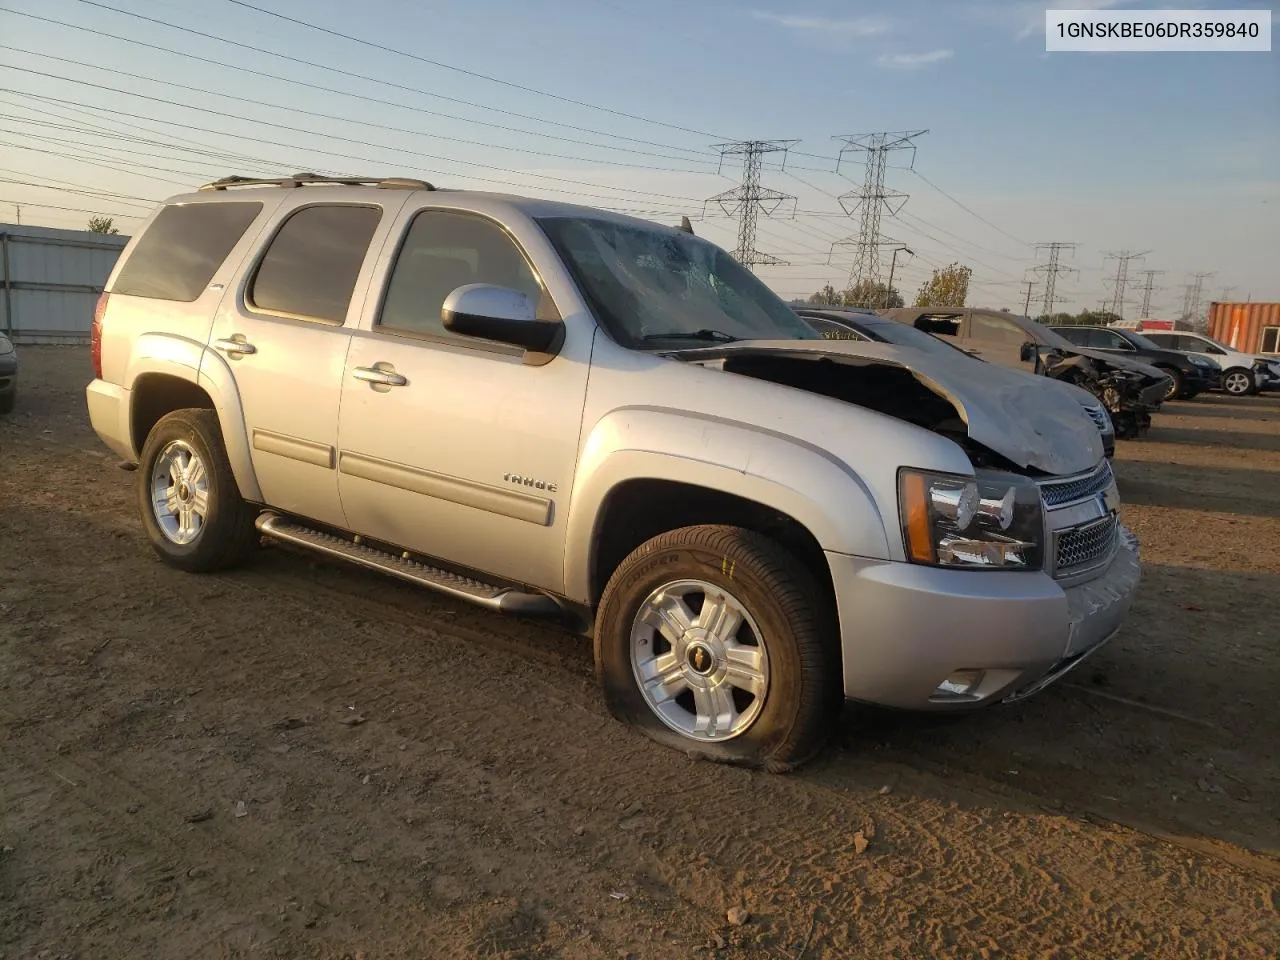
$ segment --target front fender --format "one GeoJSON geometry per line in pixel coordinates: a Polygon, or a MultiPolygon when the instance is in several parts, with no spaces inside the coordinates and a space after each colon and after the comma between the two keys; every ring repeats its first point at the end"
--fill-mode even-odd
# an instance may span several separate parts
{"type": "MultiPolygon", "coordinates": [[[[131,391],[141,377],[157,374],[171,376],[199,386],[210,398],[217,413],[231,467],[242,496],[250,501],[261,501],[261,493],[252,464],[242,408],[233,375],[220,355],[208,350],[203,343],[187,338],[158,334],[143,334],[134,341],[125,376],[125,383],[131,391]]],[[[146,437],[134,437],[130,418],[130,443],[134,451],[139,451],[146,437]]]]}
{"type": "Polygon", "coordinates": [[[697,413],[639,407],[617,409],[598,421],[585,441],[574,484],[566,528],[565,579],[568,597],[585,603],[589,597],[594,547],[606,499],[617,486],[630,480],[651,479],[691,484],[742,497],[784,513],[807,528],[824,550],[883,560],[890,557],[886,527],[869,489],[848,465],[808,443],[767,430],[697,413]]]}

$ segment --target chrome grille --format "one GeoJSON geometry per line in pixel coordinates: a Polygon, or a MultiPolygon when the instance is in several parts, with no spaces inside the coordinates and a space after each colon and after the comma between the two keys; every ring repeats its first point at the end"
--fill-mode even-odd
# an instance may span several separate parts
{"type": "Polygon", "coordinates": [[[1077,569],[1095,564],[1107,559],[1115,547],[1119,524],[1116,515],[1110,514],[1095,521],[1057,533],[1055,541],[1055,571],[1058,576],[1067,575],[1077,569]]]}
{"type": "Polygon", "coordinates": [[[1047,481],[1039,484],[1045,506],[1050,508],[1079,500],[1102,493],[1113,483],[1113,475],[1109,462],[1104,460],[1102,466],[1092,474],[1058,481],[1047,481]]]}

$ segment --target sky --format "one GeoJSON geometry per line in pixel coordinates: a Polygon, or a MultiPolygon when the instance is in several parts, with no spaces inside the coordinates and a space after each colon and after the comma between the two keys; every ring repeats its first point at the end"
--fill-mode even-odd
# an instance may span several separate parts
{"type": "MultiPolygon", "coordinates": [[[[1280,299],[1280,53],[1045,53],[1045,7],[1164,9],[1175,4],[1080,0],[1055,3],[987,0],[773,0],[562,0],[553,6],[509,0],[419,3],[408,0],[200,0],[0,0],[0,221],[80,228],[94,214],[110,215],[126,234],[154,202],[228,174],[285,175],[303,170],[372,176],[414,175],[440,185],[542,196],[616,209],[672,224],[689,215],[697,233],[733,250],[738,224],[707,199],[739,185],[741,156],[720,157],[718,144],[775,139],[789,148],[766,155],[762,185],[793,198],[760,212],[757,248],[787,263],[756,270],[783,297],[847,283],[858,224],[837,198],[863,185],[866,154],[841,148],[845,138],[885,131],[918,134],[888,157],[885,186],[906,196],[899,213],[881,217],[882,236],[912,250],[896,257],[895,282],[909,301],[933,269],[956,261],[971,268],[970,304],[1018,309],[1043,292],[1044,242],[1067,242],[1055,309],[1096,308],[1113,297],[1118,254],[1131,253],[1125,315],[1139,316],[1144,270],[1154,270],[1151,315],[1177,317],[1191,274],[1204,273],[1204,299],[1280,299]]],[[[1267,9],[1255,0],[1176,4],[1180,8],[1267,9]]]]}

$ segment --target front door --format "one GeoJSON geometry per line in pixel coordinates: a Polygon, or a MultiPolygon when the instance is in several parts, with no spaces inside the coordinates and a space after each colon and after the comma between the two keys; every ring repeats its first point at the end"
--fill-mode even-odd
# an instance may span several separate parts
{"type": "Polygon", "coordinates": [[[338,414],[344,365],[351,338],[347,317],[358,318],[358,310],[351,310],[353,296],[371,258],[369,252],[387,211],[374,204],[292,203],[280,213],[274,235],[240,287],[225,299],[216,318],[210,345],[228,364],[240,397],[256,476],[266,505],[336,526],[345,526],[336,473],[338,414]]]}
{"type": "Polygon", "coordinates": [[[447,333],[441,323],[441,304],[451,291],[467,283],[490,283],[520,290],[539,304],[542,317],[556,310],[524,252],[504,229],[486,217],[450,210],[421,208],[403,216],[407,230],[380,297],[369,295],[374,315],[368,329],[353,334],[343,379],[339,435],[339,487],[351,530],[417,552],[554,591],[563,589],[563,545],[589,366],[590,335],[570,329],[560,355],[540,366],[528,362],[520,349],[447,333]]]}

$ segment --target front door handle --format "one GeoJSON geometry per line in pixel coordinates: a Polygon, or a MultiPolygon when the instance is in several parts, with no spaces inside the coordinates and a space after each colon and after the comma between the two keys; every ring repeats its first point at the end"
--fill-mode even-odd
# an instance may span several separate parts
{"type": "Polygon", "coordinates": [[[233,337],[215,340],[213,344],[214,348],[231,356],[244,356],[256,353],[256,347],[247,342],[242,336],[238,335],[233,337]]]}
{"type": "Polygon", "coordinates": [[[374,384],[388,386],[403,386],[407,384],[407,379],[393,370],[386,370],[375,367],[355,367],[352,374],[354,378],[374,384]]]}

